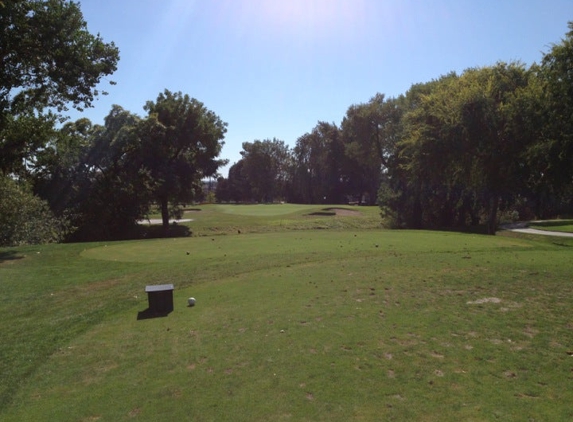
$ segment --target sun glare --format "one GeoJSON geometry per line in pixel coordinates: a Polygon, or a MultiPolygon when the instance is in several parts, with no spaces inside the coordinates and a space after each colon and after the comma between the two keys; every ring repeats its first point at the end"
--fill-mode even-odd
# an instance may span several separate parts
{"type": "Polygon", "coordinates": [[[251,17],[255,17],[258,22],[266,31],[286,35],[311,35],[317,37],[328,37],[337,31],[355,29],[360,23],[365,13],[365,0],[291,0],[285,1],[263,0],[244,1],[244,12],[251,17]]]}

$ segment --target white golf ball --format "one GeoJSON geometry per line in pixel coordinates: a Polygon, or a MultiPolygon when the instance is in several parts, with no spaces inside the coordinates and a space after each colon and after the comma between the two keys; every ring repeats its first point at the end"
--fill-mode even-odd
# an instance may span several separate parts
{"type": "Polygon", "coordinates": [[[190,306],[194,306],[196,302],[196,301],[194,297],[190,297],[188,300],[189,307],[190,306]]]}

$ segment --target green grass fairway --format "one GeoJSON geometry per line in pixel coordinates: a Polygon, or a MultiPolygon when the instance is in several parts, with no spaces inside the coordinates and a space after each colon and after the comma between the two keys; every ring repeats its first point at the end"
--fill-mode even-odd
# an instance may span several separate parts
{"type": "MultiPolygon", "coordinates": [[[[255,217],[229,214],[221,207],[203,213],[204,220],[219,218],[217,235],[208,236],[207,223],[198,223],[204,235],[186,238],[0,249],[0,382],[0,421],[131,421],[183,420],[204,421],[366,421],[397,420],[450,421],[573,420],[573,380],[573,239],[547,240],[510,234],[495,237],[455,233],[351,228],[364,222],[343,222],[345,229],[301,230],[308,217],[307,207],[283,215],[283,225],[266,230],[244,219],[255,217]],[[137,320],[137,314],[147,308],[146,284],[174,283],[175,311],[163,318],[137,320]],[[198,299],[195,308],[186,307],[190,295],[198,299]],[[231,234],[237,225],[247,232],[231,234]]],[[[269,221],[281,216],[274,211],[260,219],[269,221]]],[[[340,216],[318,215],[331,223],[340,216]]]]}
{"type": "MultiPolygon", "coordinates": [[[[372,206],[309,205],[286,204],[229,205],[207,204],[188,208],[182,217],[194,220],[184,224],[191,230],[194,236],[207,236],[225,234],[272,232],[294,230],[325,229],[335,229],[339,230],[352,229],[379,229],[381,225],[380,211],[378,207],[372,206]]],[[[158,214],[152,214],[151,218],[159,218],[158,214]]]]}
{"type": "Polygon", "coordinates": [[[216,209],[220,212],[237,215],[256,216],[261,216],[265,217],[283,215],[307,211],[308,210],[315,210],[316,206],[293,204],[264,204],[242,205],[211,205],[210,208],[216,209]]]}

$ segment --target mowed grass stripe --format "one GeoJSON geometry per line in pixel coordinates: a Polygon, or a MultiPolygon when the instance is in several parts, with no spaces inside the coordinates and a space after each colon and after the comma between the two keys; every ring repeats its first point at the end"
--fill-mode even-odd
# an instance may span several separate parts
{"type": "MultiPolygon", "coordinates": [[[[277,216],[303,212],[316,209],[317,205],[289,204],[263,204],[241,205],[223,205],[220,204],[208,206],[214,208],[219,212],[228,214],[248,216],[267,217],[277,216]]],[[[339,206],[337,207],[344,208],[339,206]]]]}
{"type": "Polygon", "coordinates": [[[250,258],[271,255],[278,255],[288,260],[290,254],[304,253],[311,257],[313,253],[345,255],[354,252],[364,252],[376,255],[390,252],[411,253],[428,253],[443,252],[462,253],[466,251],[491,250],[502,248],[532,248],[531,244],[523,240],[503,237],[496,238],[478,235],[468,235],[456,233],[412,231],[319,231],[310,233],[306,231],[289,232],[278,235],[274,233],[251,234],[247,236],[222,236],[157,240],[111,244],[87,249],[82,252],[82,257],[94,259],[122,262],[177,262],[182,264],[209,259],[223,260],[234,257],[250,258]]]}

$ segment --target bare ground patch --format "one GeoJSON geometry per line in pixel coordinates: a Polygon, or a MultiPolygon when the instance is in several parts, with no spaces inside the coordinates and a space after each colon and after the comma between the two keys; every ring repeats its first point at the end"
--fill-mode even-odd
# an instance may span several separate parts
{"type": "Polygon", "coordinates": [[[468,301],[467,304],[479,304],[490,303],[494,303],[496,304],[501,303],[501,299],[500,299],[496,297],[487,297],[489,298],[484,298],[473,301],[468,301]]]}

